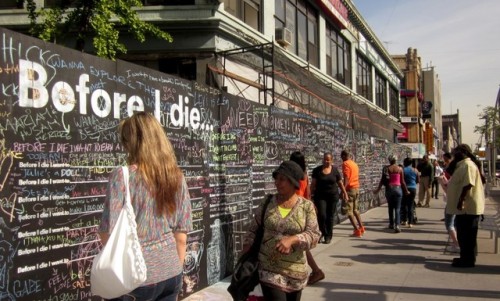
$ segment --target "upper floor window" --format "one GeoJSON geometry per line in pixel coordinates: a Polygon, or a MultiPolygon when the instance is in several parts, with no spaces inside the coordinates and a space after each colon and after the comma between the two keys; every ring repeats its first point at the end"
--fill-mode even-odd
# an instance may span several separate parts
{"type": "Polygon", "coordinates": [[[319,51],[318,44],[318,20],[317,11],[309,4],[303,0],[275,0],[275,26],[276,30],[284,30],[284,28],[288,29],[291,34],[290,40],[286,40],[289,44],[288,49],[311,64],[317,66],[319,65],[319,59],[318,55],[319,51]]]}
{"type": "Polygon", "coordinates": [[[356,60],[357,66],[356,88],[356,92],[367,99],[372,101],[372,79],[371,81],[372,76],[371,65],[358,53],[356,60]]]}
{"type": "Polygon", "coordinates": [[[4,0],[0,1],[0,9],[10,9],[23,8],[23,3],[22,1],[14,0],[4,0]]]}
{"type": "MultiPolygon", "coordinates": [[[[392,87],[390,87],[389,98],[390,96],[390,114],[397,118],[401,117],[400,116],[400,111],[401,113],[403,112],[403,108],[401,106],[401,112],[400,109],[400,104],[398,94],[399,96],[399,91],[396,89],[392,87]]],[[[406,111],[406,103],[405,106],[404,110],[406,111]]]]}
{"type": "MultiPolygon", "coordinates": [[[[141,0],[142,6],[168,5],[194,5],[196,0],[141,0]]],[[[44,7],[76,7],[81,4],[79,0],[44,0],[44,7]]],[[[15,2],[18,0],[1,0],[4,1],[15,2]]]]}
{"type": "Polygon", "coordinates": [[[241,20],[256,30],[260,32],[260,14],[261,0],[224,0],[224,10],[241,20]]]}
{"type": "Polygon", "coordinates": [[[376,105],[386,111],[388,111],[387,100],[387,92],[386,81],[379,73],[375,73],[375,93],[376,93],[375,97],[375,101],[376,105]]]}
{"type": "Polygon", "coordinates": [[[346,86],[352,89],[351,75],[352,71],[351,62],[351,46],[343,36],[342,36],[334,26],[326,25],[326,37],[325,41],[326,49],[326,65],[327,73],[346,86]]]}

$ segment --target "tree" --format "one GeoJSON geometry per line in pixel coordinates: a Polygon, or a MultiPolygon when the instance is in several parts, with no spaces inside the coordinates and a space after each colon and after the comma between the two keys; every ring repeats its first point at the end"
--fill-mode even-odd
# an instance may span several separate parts
{"type": "Polygon", "coordinates": [[[137,41],[144,42],[147,35],[173,42],[171,35],[152,24],[141,20],[133,7],[141,7],[143,3],[139,0],[59,0],[56,8],[44,8],[38,9],[35,0],[19,0],[25,1],[31,24],[30,33],[43,40],[56,43],[58,39],[63,39],[70,35],[76,36],[76,49],[83,51],[85,47],[85,41],[91,37],[97,55],[114,60],[119,53],[126,53],[126,46],[119,41],[120,33],[120,28],[128,30],[137,41]]]}
{"type": "MultiPolygon", "coordinates": [[[[484,137],[485,141],[485,144],[495,142],[496,149],[499,149],[500,145],[500,121],[499,116],[500,112],[498,108],[490,106],[483,108],[483,111],[477,116],[485,121],[483,125],[475,126],[473,131],[481,135],[481,141],[484,137]],[[495,137],[492,136],[495,135],[495,137]]],[[[480,141],[477,146],[478,148],[482,146],[480,141]]]]}

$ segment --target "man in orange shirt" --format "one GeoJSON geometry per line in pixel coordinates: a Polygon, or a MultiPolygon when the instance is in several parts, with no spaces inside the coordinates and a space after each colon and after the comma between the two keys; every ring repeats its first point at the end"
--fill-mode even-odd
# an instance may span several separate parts
{"type": "Polygon", "coordinates": [[[353,236],[360,237],[364,234],[365,230],[360,215],[358,207],[359,187],[359,170],[358,165],[351,159],[351,155],[348,151],[344,150],[341,153],[341,157],[343,161],[342,166],[343,179],[345,188],[347,192],[348,198],[347,200],[342,200],[342,214],[347,214],[349,219],[351,223],[354,228],[353,236]]]}

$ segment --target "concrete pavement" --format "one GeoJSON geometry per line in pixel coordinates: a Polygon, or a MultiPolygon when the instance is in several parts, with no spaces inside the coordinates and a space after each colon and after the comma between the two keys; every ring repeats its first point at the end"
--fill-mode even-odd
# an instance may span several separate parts
{"type": "MultiPolygon", "coordinates": [[[[441,195],[439,199],[431,199],[431,208],[417,208],[418,224],[411,228],[402,227],[402,232],[397,234],[388,228],[387,205],[372,209],[362,215],[367,230],[362,238],[351,237],[353,227],[346,221],[334,227],[334,237],[330,245],[319,244],[312,252],[317,262],[326,274],[326,278],[314,285],[310,285],[303,291],[302,300],[380,301],[429,300],[435,301],[446,300],[500,300],[500,187],[494,187],[489,189],[485,212],[485,220],[481,223],[478,235],[478,255],[475,268],[451,268],[451,260],[459,255],[446,252],[448,236],[442,220],[445,206],[441,195]]],[[[232,300],[226,290],[230,278],[226,279],[183,300],[189,301],[214,300],[221,301],[232,300]]]]}

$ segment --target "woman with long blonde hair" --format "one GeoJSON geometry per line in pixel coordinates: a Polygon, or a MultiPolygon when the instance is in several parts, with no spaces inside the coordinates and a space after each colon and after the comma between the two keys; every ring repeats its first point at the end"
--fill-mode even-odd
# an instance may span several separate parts
{"type": "Polygon", "coordinates": [[[99,229],[101,240],[105,244],[115,224],[124,202],[126,193],[124,181],[129,181],[129,185],[132,205],[136,214],[137,230],[147,267],[147,280],[142,286],[115,300],[177,300],[178,295],[182,288],[182,270],[186,252],[187,232],[192,231],[191,206],[188,188],[182,173],[177,163],[173,148],[160,124],[151,113],[137,112],[133,116],[122,120],[118,128],[120,140],[127,154],[127,163],[129,171],[129,179],[123,179],[123,172],[121,168],[117,168],[110,174],[107,193],[104,205],[102,220],[99,229]]]}

